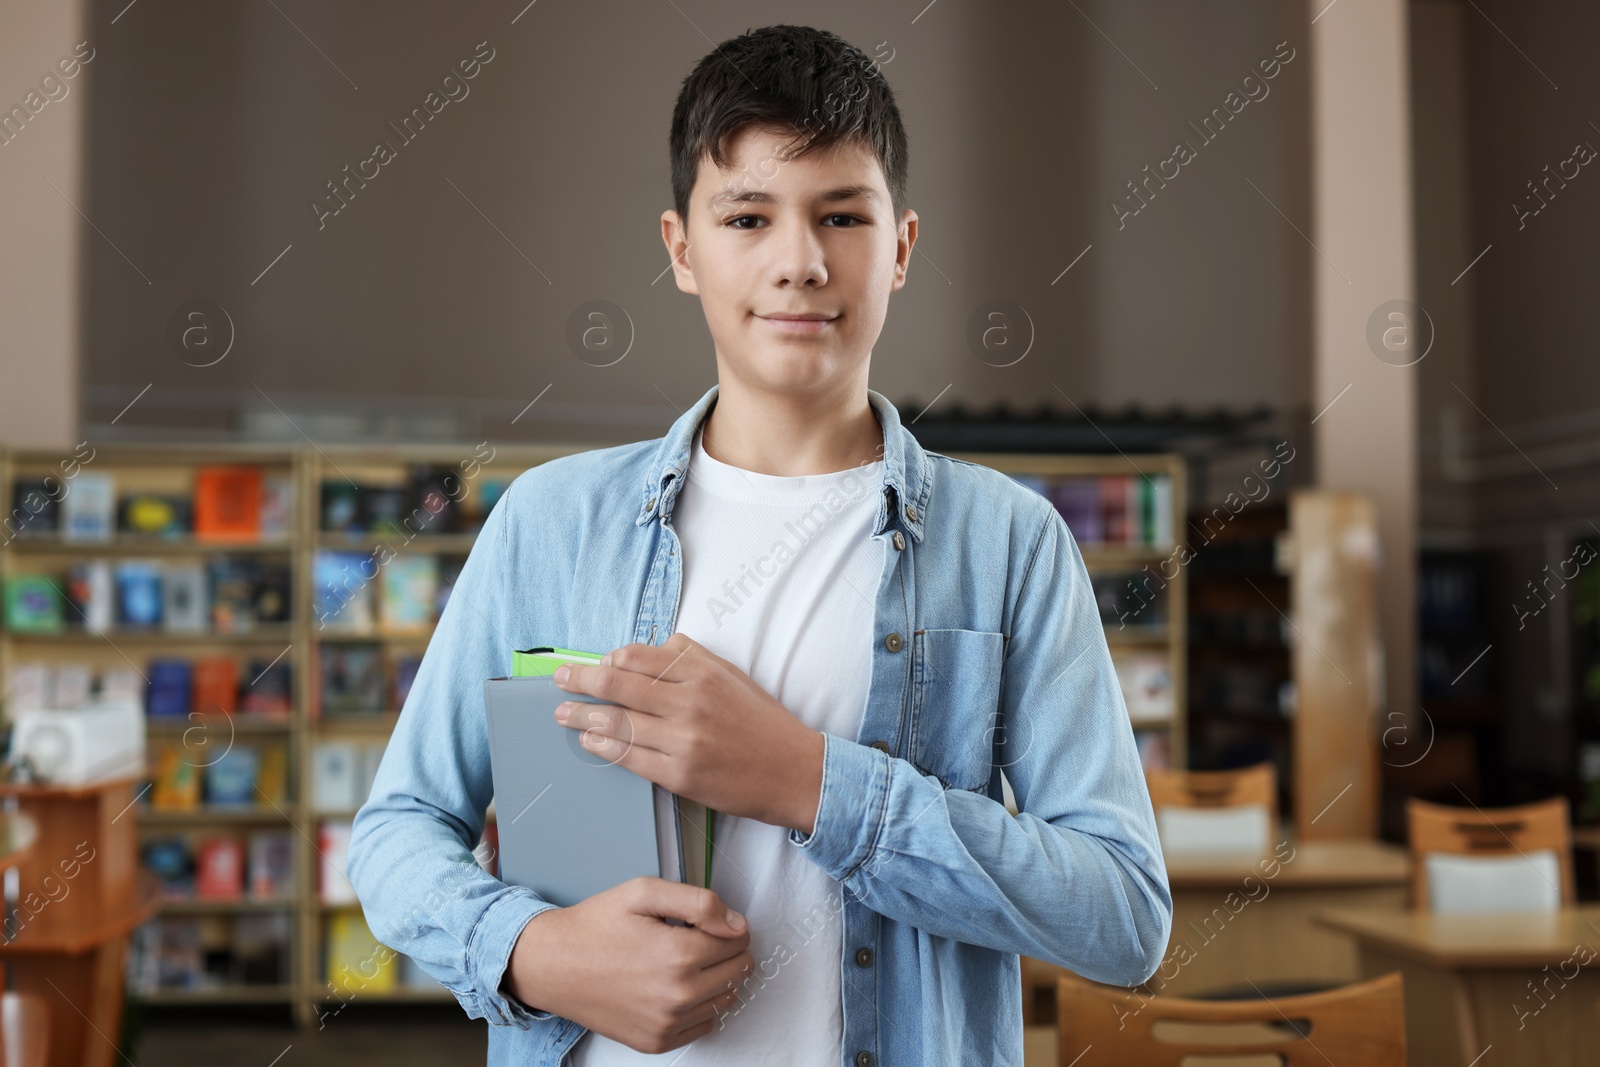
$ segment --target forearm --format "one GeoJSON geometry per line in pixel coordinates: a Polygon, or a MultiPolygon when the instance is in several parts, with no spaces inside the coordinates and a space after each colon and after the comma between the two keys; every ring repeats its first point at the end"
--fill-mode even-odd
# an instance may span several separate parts
{"type": "Polygon", "coordinates": [[[501,882],[480,867],[457,820],[414,798],[375,796],[356,816],[348,873],[373,934],[384,944],[409,956],[452,991],[469,1015],[500,1023],[524,1024],[539,1018],[506,1001],[500,986],[514,942],[531,917],[553,906],[529,890],[501,882]]]}
{"type": "Polygon", "coordinates": [[[1024,812],[1013,818],[999,801],[967,790],[946,790],[905,761],[830,735],[827,776],[815,834],[790,838],[876,912],[936,935],[1056,963],[1094,980],[1131,985],[1149,976],[1164,952],[1170,929],[1171,900],[1159,859],[1117,833],[1118,819],[1103,817],[1093,831],[1024,812]]]}

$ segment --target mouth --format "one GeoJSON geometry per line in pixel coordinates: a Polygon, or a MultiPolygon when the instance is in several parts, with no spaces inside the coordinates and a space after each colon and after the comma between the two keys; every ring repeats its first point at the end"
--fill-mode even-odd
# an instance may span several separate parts
{"type": "Polygon", "coordinates": [[[756,316],[781,332],[793,335],[814,335],[829,329],[840,316],[821,313],[799,313],[795,314],[778,313],[768,316],[756,316]]]}

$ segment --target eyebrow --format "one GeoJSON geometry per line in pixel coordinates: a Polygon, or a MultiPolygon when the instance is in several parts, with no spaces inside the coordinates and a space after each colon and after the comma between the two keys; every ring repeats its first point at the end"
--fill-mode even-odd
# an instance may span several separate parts
{"type": "MultiPolygon", "coordinates": [[[[747,203],[776,204],[778,199],[768,193],[757,190],[726,189],[711,198],[709,207],[714,208],[725,205],[747,203]]],[[[869,186],[861,185],[850,185],[829,190],[819,195],[817,199],[822,202],[829,203],[861,198],[873,204],[879,203],[880,198],[876,190],[869,186]]]]}

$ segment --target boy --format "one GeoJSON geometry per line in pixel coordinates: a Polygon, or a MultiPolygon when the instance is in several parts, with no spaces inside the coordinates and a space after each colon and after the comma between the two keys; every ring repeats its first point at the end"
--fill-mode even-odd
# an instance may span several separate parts
{"type": "Polygon", "coordinates": [[[866,56],[833,34],[804,27],[771,26],[722,43],[685,80],[671,126],[675,210],[663,214],[663,234],[680,290],[700,296],[715,348],[718,382],[659,439],[560,458],[522,474],[492,512],[449,600],[354,831],[348,870],[375,934],[445,982],[471,1016],[490,1020],[489,1063],[588,1066],[643,1063],[856,1065],[1021,1064],[1020,952],[1099,981],[1133,985],[1152,975],[1167,945],[1172,907],[1148,795],[1083,561],[1062,519],[1046,500],[997,471],[923,450],[867,376],[890,296],[904,284],[918,220],[905,205],[906,139],[891,91],[866,56]],[[480,683],[508,672],[511,650],[538,644],[610,652],[604,664],[564,668],[558,685],[606,700],[564,720],[600,755],[717,813],[710,889],[641,877],[563,909],[483,873],[472,856],[492,793],[480,683]],[[1013,818],[1002,803],[1002,767],[1021,811],[1013,818]]]}

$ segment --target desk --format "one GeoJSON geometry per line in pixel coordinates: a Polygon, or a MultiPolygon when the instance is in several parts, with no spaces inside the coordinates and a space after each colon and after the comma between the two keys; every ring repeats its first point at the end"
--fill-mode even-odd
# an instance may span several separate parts
{"type": "Polygon", "coordinates": [[[1406,849],[1376,840],[1291,842],[1269,857],[1172,857],[1166,865],[1174,903],[1173,931],[1167,954],[1151,985],[1158,994],[1189,996],[1224,987],[1246,987],[1246,982],[1345,984],[1358,978],[1358,957],[1353,941],[1317,926],[1314,915],[1325,907],[1403,907],[1409,903],[1411,862],[1406,849]]]}
{"type": "Polygon", "coordinates": [[[1319,923],[1356,938],[1363,977],[1400,969],[1404,973],[1409,1064],[1413,1067],[1462,1067],[1493,1045],[1492,1062],[1553,1067],[1593,1062],[1600,1037],[1600,906],[1586,905],[1552,912],[1479,915],[1442,915],[1406,909],[1330,909],[1318,914],[1319,923]]]}
{"type": "MultiPolygon", "coordinates": [[[[48,1062],[54,1067],[110,1067],[119,1062],[115,1041],[120,1037],[125,946],[128,933],[159,911],[161,899],[159,879],[138,867],[137,816],[132,810],[139,778],[130,776],[78,786],[55,786],[0,783],[0,797],[14,798],[22,815],[37,827],[37,843],[17,865],[20,898],[6,914],[0,956],[15,990],[43,1001],[48,1011],[48,1062]]],[[[28,1025],[26,1013],[16,1016],[19,1025],[28,1025]]]]}
{"type": "Polygon", "coordinates": [[[19,865],[31,858],[34,846],[38,837],[38,826],[35,820],[21,813],[0,811],[0,872],[19,865]]]}
{"type": "MultiPolygon", "coordinates": [[[[1314,915],[1325,907],[1403,907],[1409,904],[1411,864],[1408,850],[1379,840],[1287,842],[1275,854],[1168,858],[1167,869],[1174,902],[1174,920],[1168,950],[1148,987],[1157,994],[1192,996],[1224,988],[1248,988],[1247,982],[1337,985],[1355,981],[1359,972],[1356,946],[1350,938],[1317,926],[1314,915]]],[[[1054,981],[1061,969],[1026,957],[1022,959],[1025,1022],[1043,1024],[1054,1019],[1044,1003],[1053,1004],[1054,981]]]]}

